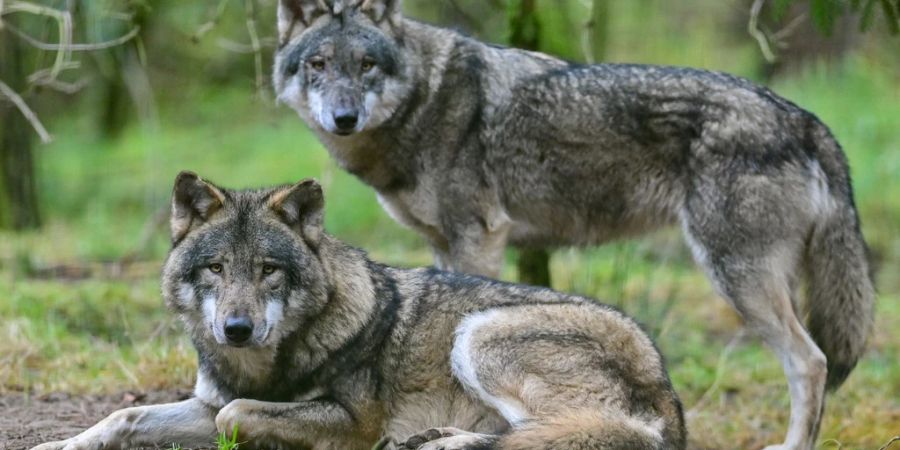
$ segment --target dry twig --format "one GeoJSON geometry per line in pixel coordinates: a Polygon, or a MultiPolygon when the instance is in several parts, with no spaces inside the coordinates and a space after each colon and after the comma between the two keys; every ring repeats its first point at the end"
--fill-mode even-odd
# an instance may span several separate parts
{"type": "Polygon", "coordinates": [[[757,41],[764,58],[768,62],[773,64],[776,60],[776,56],[772,51],[767,37],[763,31],[759,28],[759,18],[762,8],[765,4],[765,0],[755,0],[751,7],[751,12],[748,27],[749,34],[757,41]]]}
{"type": "Polygon", "coordinates": [[[51,142],[52,138],[37,116],[22,98],[21,96],[1,80],[0,81],[0,94],[10,99],[32,126],[41,138],[42,142],[47,143],[51,142]]]}
{"type": "Polygon", "coordinates": [[[74,52],[91,51],[106,49],[118,46],[126,43],[136,37],[140,31],[140,27],[136,26],[127,33],[115,39],[99,43],[81,44],[74,43],[65,48],[60,44],[46,43],[32,37],[18,29],[8,24],[5,25],[11,32],[24,40],[34,47],[41,50],[54,51],[70,51],[74,52]]]}
{"type": "Polygon", "coordinates": [[[264,90],[265,77],[263,70],[263,63],[262,48],[257,31],[256,22],[256,9],[255,0],[244,0],[246,20],[246,25],[250,39],[254,56],[255,70],[255,83],[258,94],[262,97],[264,90]]]}
{"type": "MultiPolygon", "coordinates": [[[[75,82],[69,82],[58,80],[62,71],[80,68],[80,63],[71,60],[72,52],[93,51],[107,49],[127,43],[138,36],[141,27],[135,27],[125,34],[115,39],[97,43],[73,43],[73,19],[70,11],[57,9],[19,0],[0,0],[0,28],[6,28],[11,33],[36,49],[56,52],[56,56],[51,67],[38,70],[27,77],[29,85],[45,86],[65,93],[72,94],[80,90],[89,82],[89,78],[83,78],[75,82]],[[48,43],[35,38],[2,20],[3,16],[14,13],[24,13],[48,17],[54,20],[58,27],[59,43],[48,43]]],[[[37,116],[24,100],[21,95],[0,80],[0,93],[11,100],[36,131],[44,143],[50,142],[52,138],[37,116]]]]}
{"type": "Polygon", "coordinates": [[[887,450],[891,447],[892,447],[894,443],[899,442],[900,442],[900,436],[896,436],[892,438],[892,439],[879,449],[880,450],[887,450]]]}
{"type": "Polygon", "coordinates": [[[718,361],[715,379],[708,389],[704,392],[694,405],[688,410],[686,415],[690,417],[696,415],[706,404],[712,396],[718,389],[725,372],[728,358],[734,349],[741,341],[745,334],[745,329],[741,328],[730,341],[726,346],[720,355],[718,361]]]}

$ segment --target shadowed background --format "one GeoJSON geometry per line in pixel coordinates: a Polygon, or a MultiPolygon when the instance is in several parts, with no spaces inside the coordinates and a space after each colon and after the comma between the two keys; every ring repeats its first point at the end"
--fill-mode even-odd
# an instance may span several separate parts
{"type": "MultiPolygon", "coordinates": [[[[292,182],[305,177],[318,177],[326,190],[326,227],[336,236],[368,250],[376,260],[404,266],[430,265],[432,259],[422,238],[394,223],[378,206],[373,191],[337,168],[294,112],[273,103],[269,79],[274,32],[275,0],[231,0],[192,2],[170,0],[5,2],[1,5],[28,4],[72,12],[73,43],[110,43],[109,47],[74,53],[55,75],[58,52],[37,44],[60,44],[57,21],[47,14],[0,10],[0,79],[30,107],[53,140],[45,144],[9,98],[0,94],[0,399],[16,398],[16,406],[56,393],[114,395],[124,391],[184,391],[191,386],[196,365],[194,352],[175,320],[165,312],[158,291],[158,273],[168,248],[167,214],[171,184],[179,170],[190,169],[224,186],[237,188],[292,182]]],[[[457,28],[487,41],[543,50],[572,60],[669,64],[727,71],[758,81],[821,117],[848,152],[864,232],[880,273],[877,324],[868,354],[838,393],[830,397],[819,443],[822,448],[880,448],[900,432],[900,327],[900,171],[900,37],[892,36],[890,15],[879,5],[845,14],[840,2],[709,0],[671,1],[657,0],[405,0],[405,11],[412,17],[457,28]],[[838,11],[821,10],[820,3],[837,4],[838,11]]],[[[558,249],[551,254],[549,274],[555,289],[595,296],[636,316],[656,339],[668,361],[675,386],[684,401],[694,448],[753,448],[782,438],[788,414],[788,397],[778,361],[756,339],[743,334],[740,322],[695,267],[678,233],[670,230],[643,239],[584,250],[558,249]]],[[[510,251],[503,279],[518,280],[518,252],[510,251]]]]}

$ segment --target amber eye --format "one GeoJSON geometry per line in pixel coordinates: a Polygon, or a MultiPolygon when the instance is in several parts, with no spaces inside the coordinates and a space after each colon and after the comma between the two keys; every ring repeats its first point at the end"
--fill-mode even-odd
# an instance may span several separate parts
{"type": "Polygon", "coordinates": [[[270,265],[266,264],[268,265],[264,265],[262,270],[264,275],[269,275],[273,274],[276,270],[275,266],[270,265]]]}
{"type": "Polygon", "coordinates": [[[375,66],[375,62],[373,60],[367,59],[362,62],[362,66],[361,67],[363,71],[364,72],[368,72],[372,70],[375,66]]]}
{"type": "Polygon", "coordinates": [[[316,60],[311,60],[309,63],[312,68],[317,71],[321,71],[325,69],[325,63],[324,61],[319,59],[314,59],[316,60]]]}
{"type": "Polygon", "coordinates": [[[209,270],[214,273],[219,274],[223,271],[223,266],[220,264],[216,263],[209,265],[209,270]]]}

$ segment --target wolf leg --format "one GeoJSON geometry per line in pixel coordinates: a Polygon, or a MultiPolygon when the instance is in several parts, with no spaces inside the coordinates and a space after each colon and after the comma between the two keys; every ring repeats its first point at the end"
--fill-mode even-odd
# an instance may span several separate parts
{"type": "Polygon", "coordinates": [[[487,219],[481,219],[469,221],[469,225],[460,226],[451,234],[447,255],[441,257],[445,262],[443,269],[485,276],[498,279],[503,267],[504,254],[507,244],[508,235],[511,227],[511,223],[506,215],[502,214],[499,218],[487,219]]]}
{"type": "Polygon", "coordinates": [[[293,448],[314,448],[323,442],[338,439],[342,441],[342,445],[335,445],[327,448],[370,448],[373,442],[378,440],[379,432],[355,421],[352,415],[342,406],[336,402],[322,401],[314,401],[294,403],[276,403],[242,399],[230,401],[215,417],[215,424],[219,432],[229,433],[237,424],[239,441],[247,443],[252,446],[263,447],[269,446],[293,448]]]}
{"type": "Polygon", "coordinates": [[[788,381],[791,400],[791,411],[787,435],[784,443],[767,449],[812,450],[814,446],[824,407],[825,380],[827,371],[825,355],[816,345],[798,319],[792,297],[796,283],[795,274],[803,241],[783,239],[762,244],[753,242],[752,248],[741,248],[741,239],[733,239],[731,245],[723,245],[714,238],[693,232],[689,222],[685,227],[686,237],[699,264],[703,267],[721,295],[739,312],[748,328],[759,336],[778,356],[788,381]]]}
{"type": "Polygon", "coordinates": [[[32,450],[71,450],[118,449],[140,447],[168,446],[174,444],[188,448],[209,446],[215,441],[216,429],[214,421],[215,411],[197,399],[190,399],[179,403],[134,407],[116,411],[101,422],[75,437],[64,441],[49,443],[38,446],[32,450]]]}
{"type": "Polygon", "coordinates": [[[502,415],[511,426],[511,430],[499,436],[495,448],[510,450],[578,449],[619,450],[684,449],[684,434],[680,405],[669,383],[660,357],[649,340],[633,322],[616,312],[591,304],[567,305],[527,305],[489,310],[467,316],[458,326],[451,354],[452,372],[466,390],[502,415]],[[640,392],[640,396],[631,396],[630,392],[640,392]]]}

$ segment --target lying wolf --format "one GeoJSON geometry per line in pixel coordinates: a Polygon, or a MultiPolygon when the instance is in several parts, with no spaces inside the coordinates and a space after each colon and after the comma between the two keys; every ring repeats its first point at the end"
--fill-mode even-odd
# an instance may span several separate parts
{"type": "Polygon", "coordinates": [[[239,427],[239,441],[254,447],[369,450],[374,442],[400,449],[684,449],[685,433],[680,402],[673,391],[660,355],[635,322],[617,311],[585,298],[430,269],[405,270],[383,266],[325,233],[322,224],[324,198],[319,184],[308,179],[295,185],[260,191],[227,191],[188,173],[181,173],[175,183],[171,229],[174,245],[163,270],[163,293],[168,306],[182,319],[199,354],[199,367],[194,398],[180,403],[122,409],[71,440],[38,446],[40,450],[108,449],[158,445],[208,446],[217,433],[239,427]]]}
{"type": "Polygon", "coordinates": [[[374,188],[386,211],[427,238],[439,267],[496,277],[508,242],[519,246],[593,245],[675,224],[681,227],[697,261],[716,288],[779,356],[789,381],[791,397],[790,426],[782,448],[809,450],[814,446],[824,404],[825,387],[837,388],[858,362],[871,329],[874,295],[845,157],[829,130],[816,117],[768,90],[731,75],[690,69],[636,65],[574,65],[542,54],[487,45],[457,33],[403,18],[398,0],[281,0],[278,17],[279,39],[274,78],[279,100],[295,108],[341,166],[374,188]],[[795,296],[802,274],[809,279],[809,301],[801,311],[795,296]],[[798,320],[809,314],[809,333],[798,320]]]}

